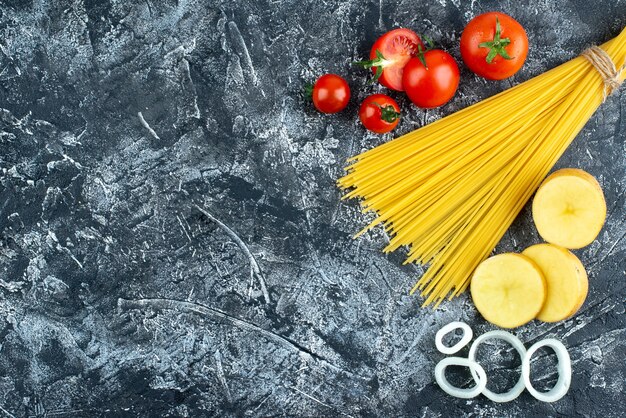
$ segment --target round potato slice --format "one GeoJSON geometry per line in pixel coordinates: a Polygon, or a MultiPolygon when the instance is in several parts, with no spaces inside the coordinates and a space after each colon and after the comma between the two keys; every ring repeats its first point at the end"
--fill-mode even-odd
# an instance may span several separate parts
{"type": "Polygon", "coordinates": [[[576,262],[578,265],[578,270],[585,271],[584,275],[584,279],[582,285],[581,292],[579,300],[577,304],[572,311],[568,316],[568,318],[572,316],[577,313],[584,303],[586,299],[588,292],[588,277],[584,266],[580,260],[576,256],[576,262]]]}
{"type": "Polygon", "coordinates": [[[573,254],[574,258],[572,260],[576,266],[577,270],[583,272],[582,276],[581,285],[581,292],[578,302],[572,311],[568,316],[568,318],[574,315],[581,307],[584,303],[586,299],[588,292],[588,278],[585,267],[579,259],[573,254]]]}
{"type": "Polygon", "coordinates": [[[580,307],[586,298],[588,286],[587,274],[580,260],[567,249],[551,244],[543,244],[532,245],[521,253],[528,257],[536,263],[543,273],[547,286],[547,293],[545,302],[541,310],[537,315],[537,319],[546,322],[557,322],[572,316],[580,307]]]}
{"type": "Polygon", "coordinates": [[[471,281],[470,287],[472,298],[477,309],[487,321],[504,328],[514,328],[522,325],[534,319],[543,306],[546,294],[546,283],[540,268],[530,259],[523,255],[511,253],[506,253],[491,257],[481,263],[475,271],[471,281]]]}
{"type": "Polygon", "coordinates": [[[594,177],[582,170],[569,168],[559,170],[546,178],[535,195],[532,206],[533,219],[540,235],[547,242],[571,249],[581,248],[591,243],[598,235],[604,223],[606,216],[606,205],[602,189],[594,177]]]}

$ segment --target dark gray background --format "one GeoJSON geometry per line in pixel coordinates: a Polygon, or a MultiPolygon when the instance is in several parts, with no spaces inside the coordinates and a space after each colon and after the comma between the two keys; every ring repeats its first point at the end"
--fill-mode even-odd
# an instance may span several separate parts
{"type": "MultiPolygon", "coordinates": [[[[623,416],[626,365],[625,268],[626,96],[623,90],[607,100],[557,166],[583,168],[597,177],[606,193],[609,218],[597,241],[577,253],[589,271],[591,293],[575,318],[556,324],[531,323],[514,331],[527,346],[544,337],[556,337],[567,345],[574,365],[571,393],[555,404],[542,404],[526,393],[512,403],[497,405],[482,397],[467,401],[447,397],[433,381],[433,367],[442,358],[432,343],[436,330],[451,320],[467,320],[478,335],[492,328],[476,312],[467,294],[435,311],[420,308],[421,300],[407,293],[423,270],[417,266],[401,266],[403,254],[382,255],[386,239],[379,229],[354,242],[350,237],[366,222],[355,202],[343,203],[334,184],[347,157],[393,138],[365,133],[356,116],[357,104],[368,94],[385,89],[365,84],[364,72],[350,67],[349,62],[366,56],[373,41],[385,31],[403,25],[430,36],[459,60],[458,39],[465,23],[479,13],[495,9],[510,13],[527,28],[531,47],[526,65],[514,78],[499,82],[482,81],[463,68],[460,90],[451,103],[434,111],[420,111],[395,92],[404,112],[397,136],[538,74],[615,35],[626,25],[626,1],[400,1],[222,1],[10,1],[0,6],[0,415],[17,416],[552,416],[623,416]],[[301,97],[302,86],[327,71],[345,75],[353,88],[353,100],[345,112],[330,117],[316,113],[301,97]],[[254,272],[245,251],[224,228],[199,212],[193,204],[201,205],[240,238],[260,268],[254,272]]],[[[518,375],[505,369],[520,362],[504,345],[485,350],[493,385],[502,389],[518,375]]],[[[496,250],[520,250],[539,241],[527,207],[496,250]]],[[[532,371],[539,388],[555,382],[554,358],[545,351],[532,371]]],[[[457,370],[451,377],[456,384],[470,383],[467,373],[457,370]]]]}

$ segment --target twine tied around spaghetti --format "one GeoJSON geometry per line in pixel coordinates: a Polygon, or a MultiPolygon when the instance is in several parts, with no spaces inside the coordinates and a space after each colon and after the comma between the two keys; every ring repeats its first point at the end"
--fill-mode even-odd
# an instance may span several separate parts
{"type": "Polygon", "coordinates": [[[604,100],[620,87],[622,80],[620,80],[621,73],[626,69],[626,63],[618,70],[609,55],[601,48],[597,46],[591,46],[582,53],[581,55],[589,61],[595,68],[603,79],[604,85],[604,100]]]}

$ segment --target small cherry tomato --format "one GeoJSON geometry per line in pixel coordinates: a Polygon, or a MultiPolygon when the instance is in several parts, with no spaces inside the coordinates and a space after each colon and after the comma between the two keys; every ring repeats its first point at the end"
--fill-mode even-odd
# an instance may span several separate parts
{"type": "Polygon", "coordinates": [[[510,77],[518,71],[524,63],[528,53],[528,39],[524,28],[513,18],[505,14],[497,12],[489,12],[478,16],[471,20],[464,29],[460,41],[460,49],[463,60],[470,70],[486,79],[499,80],[510,77]]]}
{"type": "Polygon", "coordinates": [[[391,131],[398,125],[400,118],[400,109],[395,100],[388,96],[383,94],[374,94],[367,97],[362,103],[359,110],[359,117],[365,127],[369,130],[376,133],[385,133],[391,131]]]}
{"type": "Polygon", "coordinates": [[[345,79],[335,74],[325,74],[318,79],[310,90],[311,97],[314,105],[319,111],[327,114],[336,113],[344,109],[348,104],[350,97],[350,89],[345,79]]]}
{"type": "Polygon", "coordinates": [[[420,52],[419,57],[412,58],[404,68],[403,79],[403,83],[406,93],[412,102],[419,107],[424,108],[432,108],[440,106],[448,102],[454,95],[458,87],[460,75],[458,66],[453,57],[445,51],[437,49],[433,49],[425,52],[420,52]]]}
{"type": "Polygon", "coordinates": [[[390,31],[379,37],[372,47],[370,53],[370,60],[354,63],[360,65],[366,68],[371,68],[377,80],[384,86],[397,91],[403,91],[402,78],[403,69],[406,64],[418,51],[418,46],[423,46],[422,42],[416,33],[406,28],[398,28],[390,31]]]}

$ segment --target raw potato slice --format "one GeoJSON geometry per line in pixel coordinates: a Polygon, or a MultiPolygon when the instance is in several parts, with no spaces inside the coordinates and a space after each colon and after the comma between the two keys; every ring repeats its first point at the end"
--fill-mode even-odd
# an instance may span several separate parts
{"type": "Polygon", "coordinates": [[[529,247],[521,253],[533,260],[539,267],[543,273],[546,280],[547,288],[546,300],[541,310],[536,318],[545,322],[557,322],[572,316],[580,307],[586,298],[588,287],[587,275],[583,265],[577,257],[565,248],[550,244],[540,244],[529,247]]]}
{"type": "Polygon", "coordinates": [[[577,304],[572,311],[568,317],[573,316],[581,307],[585,301],[588,293],[588,278],[585,267],[582,263],[578,258],[574,256],[575,260],[573,260],[579,270],[584,272],[584,279],[582,282],[582,286],[581,291],[580,298],[577,304]]]}
{"type": "Polygon", "coordinates": [[[546,294],[546,285],[543,274],[537,265],[531,260],[522,254],[506,253],[491,257],[481,263],[474,272],[470,286],[472,298],[477,309],[487,321],[504,328],[512,328],[520,326],[534,319],[543,306],[546,294]]]}
{"type": "Polygon", "coordinates": [[[606,204],[601,187],[594,177],[582,170],[569,168],[559,170],[546,178],[536,193],[532,206],[533,219],[540,235],[545,241],[567,248],[574,249],[581,248],[591,243],[598,235],[604,223],[606,215],[606,204]]]}

